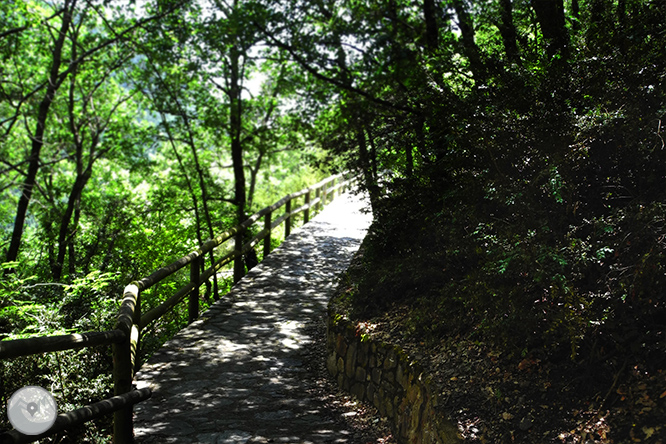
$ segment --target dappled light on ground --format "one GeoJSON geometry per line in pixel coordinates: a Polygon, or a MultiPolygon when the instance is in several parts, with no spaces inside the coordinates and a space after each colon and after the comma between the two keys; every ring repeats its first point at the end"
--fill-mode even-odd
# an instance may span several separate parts
{"type": "Polygon", "coordinates": [[[139,443],[167,443],[350,442],[351,432],[341,427],[329,414],[322,403],[308,396],[309,387],[313,384],[306,368],[307,350],[312,341],[305,327],[324,313],[338,276],[346,267],[360,243],[371,220],[371,216],[358,212],[363,205],[358,199],[341,196],[311,222],[295,232],[276,250],[234,287],[232,291],[209,309],[202,317],[172,339],[145,364],[136,378],[138,387],[150,387],[155,391],[151,400],[136,406],[135,432],[139,443]]]}

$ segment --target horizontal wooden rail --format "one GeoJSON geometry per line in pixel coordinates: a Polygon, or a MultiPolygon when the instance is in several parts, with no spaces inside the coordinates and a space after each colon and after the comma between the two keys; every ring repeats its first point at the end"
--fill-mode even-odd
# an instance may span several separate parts
{"type": "Polygon", "coordinates": [[[285,214],[279,217],[279,218],[272,222],[271,227],[271,231],[278,227],[287,219],[292,215],[289,213],[285,213],[285,214]]]}
{"type": "MultiPolygon", "coordinates": [[[[192,293],[216,271],[233,260],[238,260],[252,248],[262,240],[269,238],[271,231],[295,215],[315,207],[327,200],[327,196],[340,188],[348,186],[354,179],[349,179],[326,189],[324,193],[295,209],[286,212],[270,224],[270,230],[266,227],[238,249],[232,250],[216,261],[215,265],[207,269],[197,282],[191,282],[178,290],[175,294],[156,307],[141,316],[139,326],[140,331],[154,321],[158,319],[185,299],[187,295],[192,293]]],[[[150,287],[206,254],[216,247],[233,238],[236,234],[244,232],[263,217],[268,216],[297,198],[308,195],[313,191],[318,191],[342,176],[338,175],[328,178],[312,186],[286,196],[271,205],[260,210],[249,217],[242,223],[232,228],[221,235],[205,242],[200,248],[177,260],[171,264],[158,270],[147,277],[135,283],[141,291],[150,287]]],[[[198,306],[192,303],[190,307],[194,310],[198,310],[198,306]]]]}
{"type": "MultiPolygon", "coordinates": [[[[283,206],[288,202],[304,195],[313,190],[331,182],[341,175],[337,175],[326,179],[306,189],[287,195],[273,204],[260,210],[252,215],[242,223],[226,232],[212,239],[208,240],[198,249],[182,257],[170,264],[157,270],[150,275],[136,282],[136,284],[141,291],[145,290],[189,264],[196,258],[210,252],[211,250],[234,237],[239,231],[247,229],[262,217],[269,213],[271,213],[283,206]]],[[[318,197],[316,203],[320,202],[318,197]]]]}
{"type": "Polygon", "coordinates": [[[296,215],[301,213],[311,208],[311,204],[305,203],[307,204],[304,204],[291,211],[291,215],[296,215]]]}
{"type": "Polygon", "coordinates": [[[12,340],[0,341],[0,359],[5,359],[44,353],[104,345],[109,345],[121,342],[125,339],[125,334],[121,329],[101,332],[94,332],[75,334],[44,337],[38,337],[12,340]]]}
{"type": "MultiPolygon", "coordinates": [[[[204,282],[217,270],[231,261],[238,259],[261,241],[267,238],[273,230],[290,218],[317,205],[322,201],[322,197],[317,197],[295,209],[287,212],[271,223],[269,230],[265,228],[258,233],[248,242],[242,245],[240,250],[232,250],[216,261],[215,265],[206,270],[196,283],[190,283],[182,287],[173,295],[159,305],[153,308],[141,316],[139,327],[140,331],[175,307],[204,282]]],[[[146,289],[172,274],[201,257],[216,247],[233,238],[236,234],[249,228],[263,217],[273,213],[280,208],[297,198],[308,194],[340,177],[340,175],[328,178],[313,186],[288,195],[271,205],[256,212],[242,223],[211,240],[207,241],[198,249],[153,273],[149,276],[135,283],[140,290],[146,289]]],[[[326,190],[328,195],[339,188],[349,185],[352,181],[348,180],[326,190]]],[[[192,304],[193,309],[197,311],[197,306],[192,304]]]]}
{"type": "Polygon", "coordinates": [[[147,277],[140,280],[135,283],[142,292],[189,264],[195,259],[207,253],[214,248],[232,238],[236,234],[238,226],[233,228],[235,229],[230,230],[215,238],[207,241],[198,249],[166,266],[159,269],[147,277]]]}
{"type": "Polygon", "coordinates": [[[11,430],[0,435],[0,444],[10,443],[15,444],[31,443],[69,428],[109,414],[119,410],[150,398],[152,394],[149,388],[131,391],[66,413],[62,413],[58,415],[53,425],[48,431],[38,435],[26,435],[15,430],[11,430]]]}
{"type": "Polygon", "coordinates": [[[144,329],[149,324],[165,314],[179,303],[183,301],[186,296],[194,289],[194,284],[189,283],[182,287],[173,295],[161,304],[150,310],[140,317],[140,331],[144,329]]]}
{"type": "Polygon", "coordinates": [[[270,235],[270,230],[268,230],[264,228],[260,231],[254,236],[248,242],[244,244],[241,251],[243,252],[247,252],[251,248],[252,248],[267,236],[270,235]]]}
{"type": "MultiPolygon", "coordinates": [[[[243,256],[263,240],[264,244],[264,257],[270,253],[271,231],[285,223],[285,238],[289,235],[293,218],[304,211],[303,222],[308,223],[311,208],[317,210],[326,205],[336,193],[349,187],[354,179],[340,180],[343,175],[334,175],[312,186],[286,196],[271,205],[260,210],[241,223],[225,232],[205,242],[197,249],[141,279],[132,283],[125,288],[114,330],[57,336],[0,341],[0,359],[102,345],[113,345],[113,373],[115,397],[69,413],[59,415],[54,426],[47,434],[52,434],[65,428],[82,423],[106,414],[114,412],[114,444],[133,443],[132,405],[150,397],[149,389],[132,391],[132,382],[139,365],[137,358],[141,333],[147,326],[175,307],[189,296],[188,318],[190,322],[198,318],[199,288],[224,266],[234,261],[234,281],[239,279],[237,272],[241,269],[243,256]],[[159,305],[142,314],[140,293],[189,265],[190,267],[190,282],[182,287],[159,305]],[[235,245],[220,258],[211,260],[211,266],[201,272],[204,257],[219,246],[233,240],[235,245]],[[263,218],[263,229],[246,242],[242,241],[247,230],[263,218]],[[304,198],[304,203],[292,210],[293,202],[299,198],[304,198]],[[274,213],[283,207],[285,212],[273,220],[274,213]]],[[[28,437],[12,430],[0,436],[0,443],[9,442],[15,443],[32,442],[46,435],[28,437]]]]}

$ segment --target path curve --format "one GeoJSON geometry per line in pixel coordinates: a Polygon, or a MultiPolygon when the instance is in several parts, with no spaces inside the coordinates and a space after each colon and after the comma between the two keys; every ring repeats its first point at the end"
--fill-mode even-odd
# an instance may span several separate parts
{"type": "Polygon", "coordinates": [[[322,317],[339,276],[348,266],[371,222],[371,215],[360,210],[369,206],[366,200],[347,194],[338,197],[310,222],[296,231],[198,320],[182,330],[151,357],[135,378],[138,388],[149,387],[153,390],[153,397],[135,406],[135,434],[137,443],[229,444],[262,443],[351,443],[351,432],[327,415],[322,402],[309,394],[313,382],[306,371],[307,347],[314,342],[305,325],[322,317]]]}

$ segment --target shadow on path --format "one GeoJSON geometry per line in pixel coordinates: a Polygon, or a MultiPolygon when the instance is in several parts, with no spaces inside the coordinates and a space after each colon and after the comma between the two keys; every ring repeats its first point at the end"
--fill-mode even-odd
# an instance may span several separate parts
{"type": "Polygon", "coordinates": [[[273,442],[306,443],[351,442],[350,432],[333,419],[321,401],[309,395],[314,383],[306,368],[308,346],[314,342],[305,329],[307,323],[322,318],[340,272],[345,270],[367,231],[371,217],[359,211],[365,206],[359,199],[347,195],[341,196],[310,222],[294,233],[198,320],[180,332],[145,363],[136,378],[138,388],[149,386],[153,389],[153,397],[135,407],[135,432],[138,443],[262,443],[273,442]]]}

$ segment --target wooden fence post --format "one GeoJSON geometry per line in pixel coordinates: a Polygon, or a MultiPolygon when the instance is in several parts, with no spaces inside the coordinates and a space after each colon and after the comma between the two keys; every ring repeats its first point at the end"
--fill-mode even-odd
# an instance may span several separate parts
{"type": "MultiPolygon", "coordinates": [[[[118,396],[130,391],[132,387],[133,373],[132,351],[134,331],[134,321],[136,310],[136,304],[139,298],[139,288],[135,285],[128,285],[123,296],[123,301],[116,325],[116,329],[122,330],[126,337],[122,342],[113,344],[113,365],[114,395],[118,396]]],[[[133,442],[133,422],[132,405],[114,412],[113,433],[113,444],[129,444],[133,442]]]]}
{"type": "Polygon", "coordinates": [[[309,222],[310,214],[310,210],[309,206],[311,198],[311,190],[308,189],[307,193],[305,195],[305,205],[308,207],[305,209],[304,216],[304,224],[309,222]]]}
{"type": "MultiPolygon", "coordinates": [[[[113,345],[114,367],[114,396],[120,395],[129,391],[131,384],[127,387],[123,380],[119,378],[122,369],[131,367],[129,356],[129,334],[127,341],[113,345]]],[[[132,409],[122,409],[114,412],[113,429],[113,444],[129,444],[133,442],[133,434],[132,413],[132,409]]]]}
{"type": "Polygon", "coordinates": [[[141,308],[141,293],[138,292],[134,311],[132,331],[130,339],[131,357],[133,368],[132,379],[137,372],[139,371],[141,364],[139,357],[140,343],[140,330],[141,308]]]}
{"type": "Polygon", "coordinates": [[[199,290],[200,268],[202,256],[198,256],[190,263],[190,283],[194,286],[189,296],[188,315],[188,324],[190,324],[198,318],[199,312],[199,290]]]}
{"type": "Polygon", "coordinates": [[[264,224],[264,228],[267,232],[266,236],[264,239],[264,251],[263,255],[264,259],[270,254],[271,244],[271,235],[272,213],[268,212],[265,216],[264,224]]]}
{"type": "Polygon", "coordinates": [[[286,210],[287,217],[285,221],[285,239],[290,235],[291,227],[291,198],[286,202],[285,207],[285,212],[286,210]]]}
{"type": "Polygon", "coordinates": [[[320,208],[321,202],[320,198],[319,200],[321,193],[321,189],[318,187],[315,192],[315,198],[318,199],[316,204],[315,207],[315,213],[318,213],[320,208]]]}

